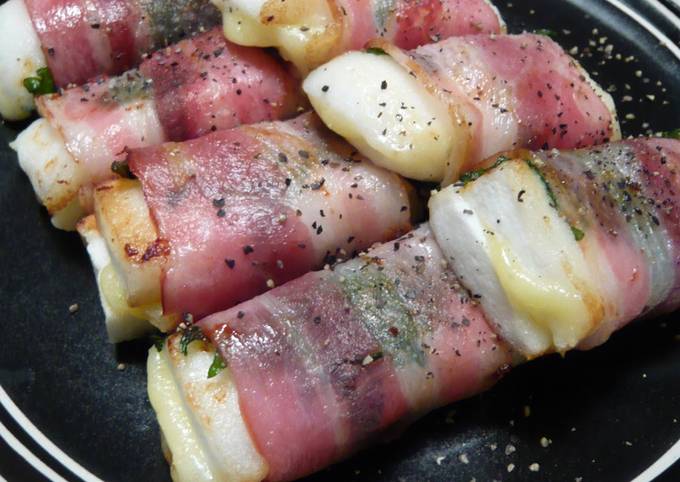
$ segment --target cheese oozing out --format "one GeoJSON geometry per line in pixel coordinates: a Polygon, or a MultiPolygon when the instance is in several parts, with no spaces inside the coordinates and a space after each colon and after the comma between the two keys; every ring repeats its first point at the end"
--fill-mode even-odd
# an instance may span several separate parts
{"type": "Polygon", "coordinates": [[[144,260],[144,253],[159,240],[138,181],[119,179],[104,184],[95,189],[95,215],[83,219],[77,227],[86,244],[94,268],[101,301],[106,318],[106,326],[110,341],[114,343],[137,338],[155,327],[165,333],[174,329],[177,323],[177,317],[163,314],[160,291],[161,270],[164,261],[162,256],[144,260]]]}
{"type": "Polygon", "coordinates": [[[453,120],[446,106],[417,81],[393,57],[365,52],[349,52],[320,67],[310,74],[303,84],[303,88],[320,117],[329,128],[345,138],[375,163],[409,178],[425,181],[442,181],[447,171],[448,164],[467,143],[467,132],[453,120]]]}
{"type": "Polygon", "coordinates": [[[0,115],[4,118],[10,120],[19,120],[27,118],[35,108],[33,95],[27,91],[23,84],[24,79],[35,76],[38,69],[46,67],[46,60],[41,49],[41,45],[23,0],[10,0],[0,6],[0,66],[0,115]]]}
{"type": "Polygon", "coordinates": [[[160,352],[155,347],[150,349],[147,364],[149,398],[154,409],[161,429],[173,480],[179,482],[223,481],[228,482],[250,482],[264,479],[268,470],[267,464],[258,452],[251,438],[240,411],[237,391],[228,367],[212,378],[208,378],[208,371],[214,359],[214,349],[203,342],[191,342],[185,356],[179,349],[180,334],[169,338],[160,352]]]}
{"type": "Polygon", "coordinates": [[[283,57],[293,63],[301,73],[305,73],[329,59],[336,44],[335,40],[340,33],[336,28],[335,18],[327,0],[289,0],[285,2],[272,2],[268,0],[213,0],[214,4],[222,11],[224,32],[227,39],[240,45],[277,48],[283,57]]]}
{"type": "Polygon", "coordinates": [[[517,159],[506,162],[464,186],[453,185],[434,195],[430,202],[431,225],[436,238],[462,282],[479,300],[491,322],[499,329],[499,333],[526,357],[533,358],[549,352],[564,352],[575,347],[597,327],[603,316],[603,297],[592,284],[593,275],[590,271],[584,254],[571,227],[558,211],[544,179],[526,160],[517,159]]]}
{"type": "Polygon", "coordinates": [[[86,177],[81,166],[67,150],[62,135],[45,119],[38,119],[22,132],[10,146],[17,152],[20,167],[26,173],[39,200],[48,210],[52,218],[53,225],[58,228],[71,231],[75,229],[77,221],[82,218],[85,213],[78,199],[78,192],[86,177]]]}

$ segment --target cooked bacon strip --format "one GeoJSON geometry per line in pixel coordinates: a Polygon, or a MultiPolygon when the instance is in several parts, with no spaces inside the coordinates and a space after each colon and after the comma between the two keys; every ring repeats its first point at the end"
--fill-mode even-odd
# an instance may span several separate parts
{"type": "Polygon", "coordinates": [[[505,26],[498,12],[488,0],[304,0],[289,0],[285,2],[268,2],[261,0],[212,0],[222,10],[225,36],[234,42],[244,45],[278,48],[282,55],[296,65],[302,72],[306,72],[344,52],[363,48],[367,42],[375,38],[382,37],[402,48],[409,49],[452,36],[486,33],[499,33],[505,30],[505,26]]]}
{"type": "Polygon", "coordinates": [[[488,387],[511,360],[509,349],[492,332],[479,309],[464,292],[447,266],[429,230],[426,226],[397,241],[382,246],[353,261],[337,266],[335,270],[312,273],[226,312],[207,318],[200,323],[227,363],[239,396],[241,413],[259,453],[268,463],[267,481],[294,480],[321,469],[365,446],[399,421],[471,395],[488,387]]]}
{"type": "Polygon", "coordinates": [[[218,28],[209,32],[159,51],[143,62],[139,69],[111,79],[106,78],[50,96],[43,96],[38,99],[38,107],[45,120],[40,120],[20,137],[17,145],[20,161],[29,175],[41,200],[52,214],[58,213],[76,200],[85,212],[92,211],[87,190],[94,185],[112,177],[112,161],[124,161],[127,150],[172,141],[192,139],[217,130],[229,129],[241,124],[280,119],[294,115],[302,102],[298,86],[288,69],[262,50],[238,46],[225,41],[218,28]],[[32,152],[37,143],[57,144],[64,159],[60,163],[50,162],[51,156],[42,151],[32,152]]]}
{"type": "Polygon", "coordinates": [[[29,116],[34,109],[34,96],[24,87],[24,80],[38,75],[37,70],[46,67],[46,61],[40,47],[40,43],[23,0],[7,0],[0,5],[0,63],[1,67],[0,72],[0,117],[9,120],[20,120],[29,116]]]}
{"type": "MultiPolygon", "coordinates": [[[[182,333],[172,336],[161,353],[152,348],[149,359],[150,398],[159,418],[178,480],[289,481],[325,467],[427,411],[485,389],[513,365],[535,355],[523,349],[536,336],[532,329],[512,331],[514,312],[501,320],[492,304],[503,302],[492,282],[479,286],[473,270],[485,270],[485,260],[494,241],[518,249],[516,270],[539,268],[535,288],[521,272],[512,280],[532,298],[515,298],[512,306],[555,315],[565,330],[579,331],[581,320],[560,316],[578,313],[568,295],[572,287],[553,285],[555,268],[579,276],[580,262],[571,253],[580,252],[590,263],[587,282],[609,295],[593,339],[581,334],[586,349],[637,316],[679,308],[680,263],[676,195],[680,157],[680,141],[641,139],[573,152],[513,152],[500,161],[491,158],[489,171],[472,173],[463,185],[452,186],[434,196],[431,206],[432,221],[395,242],[387,243],[331,270],[312,273],[199,323],[211,343],[191,343],[187,357],[180,352],[182,333]],[[214,443],[231,426],[235,435],[228,442],[214,443]],[[214,378],[206,378],[212,359],[212,376],[222,360],[223,370],[214,378]],[[540,289],[562,288],[562,292],[548,297],[540,289]],[[186,447],[195,447],[196,459],[187,460],[186,447]],[[234,453],[244,453],[242,464],[233,464],[234,453]],[[563,259],[550,259],[558,251],[563,259]],[[203,369],[206,379],[195,374],[203,369]]],[[[534,320],[545,327],[554,320],[534,320]]]]}
{"type": "Polygon", "coordinates": [[[611,333],[634,319],[648,314],[672,311],[680,305],[680,215],[677,211],[680,161],[680,142],[666,139],[637,139],[585,150],[568,152],[511,153],[498,159],[498,166],[473,183],[450,186],[431,200],[431,223],[442,248],[470,290],[481,295],[480,301],[501,335],[530,358],[551,351],[563,352],[578,346],[590,347],[605,341],[611,333]],[[473,248],[478,256],[468,256],[473,248]]]}
{"type": "Polygon", "coordinates": [[[317,69],[305,81],[304,88],[314,106],[328,126],[346,138],[375,162],[406,176],[422,180],[452,182],[462,172],[475,168],[476,164],[496,152],[522,147],[533,149],[585,147],[619,139],[620,134],[613,101],[559,45],[545,36],[524,34],[520,35],[481,35],[452,38],[407,52],[385,42],[373,42],[373,50],[346,54],[317,69]]]}
{"type": "Polygon", "coordinates": [[[117,75],[139,64],[144,54],[178,41],[188,34],[200,32],[217,24],[220,15],[207,0],[24,0],[36,32],[40,40],[47,64],[57,85],[63,87],[72,84],[82,84],[92,78],[102,74],[117,75]]]}
{"type": "MultiPolygon", "coordinates": [[[[230,307],[307,272],[348,257],[374,243],[396,237],[410,230],[412,189],[397,175],[376,167],[324,127],[314,114],[306,114],[291,121],[259,124],[218,132],[195,140],[132,151],[128,158],[129,168],[140,181],[118,180],[99,185],[94,192],[96,218],[101,237],[105,240],[118,281],[107,280],[108,289],[102,286],[102,301],[114,315],[107,322],[112,341],[121,341],[116,332],[129,336],[126,318],[153,311],[162,301],[165,318],[150,317],[150,321],[165,332],[173,329],[183,315],[191,314],[195,319],[230,307]],[[128,308],[118,310],[121,298],[128,308]]],[[[88,239],[96,239],[91,229],[81,230],[88,239]]]]}

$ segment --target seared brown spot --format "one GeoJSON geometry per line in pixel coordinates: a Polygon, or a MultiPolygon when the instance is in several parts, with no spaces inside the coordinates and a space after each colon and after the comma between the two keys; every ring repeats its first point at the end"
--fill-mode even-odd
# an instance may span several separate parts
{"type": "Polygon", "coordinates": [[[138,255],[139,251],[129,243],[125,243],[124,248],[125,252],[128,257],[133,257],[138,255]]]}
{"type": "Polygon", "coordinates": [[[149,245],[145,251],[142,257],[142,261],[146,262],[154,258],[161,256],[168,256],[170,253],[170,246],[168,241],[163,239],[159,238],[149,245]]]}

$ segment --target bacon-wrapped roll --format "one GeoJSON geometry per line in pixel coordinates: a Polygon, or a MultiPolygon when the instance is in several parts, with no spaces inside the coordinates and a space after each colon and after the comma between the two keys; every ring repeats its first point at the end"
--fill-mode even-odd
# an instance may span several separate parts
{"type": "Polygon", "coordinates": [[[54,225],[64,229],[72,229],[83,214],[91,211],[91,190],[94,185],[115,176],[111,169],[113,161],[124,161],[128,149],[155,145],[167,141],[181,141],[196,138],[211,132],[250,123],[292,117],[304,103],[296,79],[280,61],[259,49],[238,46],[226,41],[218,28],[157,52],[143,62],[139,69],[111,79],[106,78],[50,96],[43,96],[38,99],[38,108],[44,118],[34,122],[14,143],[22,167],[28,175],[39,198],[53,217],[54,225]]]}
{"type": "Polygon", "coordinates": [[[44,72],[54,83],[56,87],[65,87],[70,84],[81,84],[98,75],[117,75],[139,64],[144,54],[178,41],[188,34],[199,32],[218,24],[220,13],[206,0],[11,0],[0,6],[0,61],[3,67],[0,77],[0,115],[8,119],[20,119],[29,115],[33,106],[31,93],[24,87],[24,81],[33,77],[42,69],[48,67],[50,72],[44,72]]]}
{"type": "Polygon", "coordinates": [[[376,163],[411,178],[449,183],[493,153],[523,147],[533,149],[552,148],[569,149],[589,146],[621,138],[613,101],[561,47],[546,36],[523,34],[519,35],[484,35],[453,38],[405,52],[384,42],[377,42],[366,52],[352,52],[335,59],[311,73],[303,86],[317,112],[330,128],[346,138],[376,163]]]}
{"type": "Polygon", "coordinates": [[[351,454],[410,418],[481,391],[491,385],[512,361],[511,350],[492,332],[480,308],[473,303],[450,270],[427,225],[394,242],[382,246],[357,259],[337,266],[334,270],[314,272],[232,309],[205,319],[200,323],[213,344],[190,343],[186,358],[182,353],[182,334],[173,336],[161,352],[151,349],[149,360],[149,396],[160,420],[176,481],[291,481],[321,469],[351,454]],[[217,346],[226,368],[216,377],[207,379],[213,357],[211,346],[217,346]]]}
{"type": "Polygon", "coordinates": [[[569,342],[558,349],[594,346],[634,317],[679,307],[680,261],[677,200],[680,142],[648,139],[571,152],[512,153],[494,163],[488,171],[474,171],[464,177],[465,185],[453,186],[434,196],[431,205],[431,224],[327,271],[312,273],[222,313],[215,314],[169,339],[161,351],[151,348],[149,356],[149,396],[165,436],[165,448],[176,481],[289,481],[325,467],[432,409],[482,391],[513,365],[544,352],[527,350],[549,330],[569,342]],[[595,314],[583,330],[583,314],[595,314]],[[530,323],[520,326],[517,318],[526,315],[530,323]],[[208,341],[191,342],[204,333],[208,341]]]}
{"type": "Polygon", "coordinates": [[[593,346],[606,340],[612,332],[634,319],[649,313],[677,309],[680,299],[680,214],[678,210],[679,194],[680,142],[662,139],[638,139],[586,150],[567,152],[551,151],[535,153],[521,151],[500,156],[491,170],[474,172],[469,179],[479,177],[477,181],[453,185],[433,197],[430,206],[432,228],[447,258],[466,285],[479,299],[489,319],[497,328],[500,335],[529,358],[553,351],[563,352],[578,346],[593,346]]]}
{"type": "Polygon", "coordinates": [[[222,11],[225,36],[232,41],[243,45],[278,48],[282,55],[293,63],[304,73],[344,52],[363,48],[368,41],[381,37],[404,49],[410,49],[451,36],[485,33],[499,33],[505,30],[505,25],[495,7],[487,0],[288,0],[283,3],[263,0],[213,0],[214,4],[222,11]]]}
{"type": "MultiPolygon", "coordinates": [[[[232,306],[338,258],[346,258],[376,242],[394,238],[410,229],[412,189],[395,174],[376,167],[356,153],[349,145],[326,129],[314,114],[306,114],[291,121],[259,124],[215,133],[201,139],[132,151],[128,158],[129,168],[139,180],[115,180],[96,187],[94,194],[97,224],[111,260],[98,276],[108,317],[107,324],[112,342],[138,335],[129,329],[128,318],[147,318],[164,331],[172,330],[183,317],[199,318],[232,306]]],[[[87,241],[97,239],[91,227],[84,223],[82,229],[87,241]]]]}

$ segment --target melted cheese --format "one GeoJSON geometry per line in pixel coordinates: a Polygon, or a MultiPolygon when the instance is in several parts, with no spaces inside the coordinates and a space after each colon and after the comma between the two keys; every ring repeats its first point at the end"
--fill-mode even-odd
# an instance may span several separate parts
{"type": "Polygon", "coordinates": [[[230,41],[241,45],[277,48],[283,57],[295,64],[302,73],[307,72],[329,58],[330,52],[335,45],[326,38],[333,31],[334,21],[332,13],[326,0],[290,0],[284,4],[280,4],[266,0],[213,0],[214,4],[221,9],[223,16],[223,27],[225,35],[230,41]]]}
{"type": "Polygon", "coordinates": [[[36,75],[37,70],[46,66],[46,61],[38,38],[23,0],[11,0],[0,6],[0,66],[0,115],[9,120],[19,120],[28,117],[35,107],[32,94],[27,91],[23,85],[24,79],[36,75]]]}
{"type": "Polygon", "coordinates": [[[563,352],[575,347],[597,327],[603,316],[603,297],[592,281],[596,279],[587,264],[586,258],[569,225],[551,205],[552,201],[542,180],[522,159],[508,162],[463,187],[452,186],[435,195],[430,202],[431,222],[436,238],[464,284],[472,293],[481,295],[480,301],[490,319],[498,328],[502,336],[529,359],[551,351],[563,352]]]}
{"type": "Polygon", "coordinates": [[[542,275],[526,269],[508,244],[500,240],[500,236],[487,235],[487,239],[491,264],[508,300],[516,313],[526,319],[538,329],[549,332],[552,336],[555,348],[560,351],[575,347],[581,339],[588,334],[590,327],[589,321],[590,317],[581,294],[567,279],[544,279],[542,275]]]}
{"type": "Polygon", "coordinates": [[[378,55],[362,52],[351,52],[335,59],[311,73],[302,86],[315,109],[328,127],[345,138],[375,163],[410,178],[426,181],[442,181],[453,150],[463,145],[461,131],[452,120],[447,108],[443,105],[400,65],[388,55],[378,55]]]}

